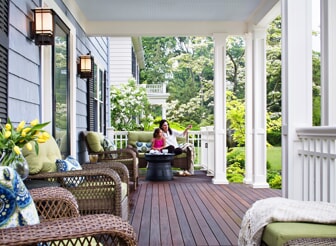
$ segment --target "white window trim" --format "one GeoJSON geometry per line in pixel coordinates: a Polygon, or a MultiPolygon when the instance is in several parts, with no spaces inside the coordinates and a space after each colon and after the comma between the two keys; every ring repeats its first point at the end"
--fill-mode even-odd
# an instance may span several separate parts
{"type": "MultiPolygon", "coordinates": [[[[76,31],[75,27],[59,7],[53,0],[42,0],[42,6],[52,8],[55,12],[62,20],[67,26],[70,30],[69,39],[69,67],[70,73],[69,77],[70,83],[69,87],[70,91],[70,112],[69,116],[70,124],[70,155],[76,156],[77,152],[76,135],[76,75],[77,71],[76,60],[77,62],[76,53],[76,31]]],[[[41,102],[42,122],[47,121],[51,121],[52,117],[52,54],[50,46],[41,46],[41,102]]],[[[49,125],[46,129],[51,132],[53,126],[49,125]]]]}

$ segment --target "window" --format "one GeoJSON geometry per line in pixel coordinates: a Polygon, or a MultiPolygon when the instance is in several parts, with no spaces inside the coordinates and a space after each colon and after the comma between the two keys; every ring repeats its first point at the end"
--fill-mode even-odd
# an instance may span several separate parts
{"type": "Polygon", "coordinates": [[[89,125],[89,129],[96,131],[105,133],[105,125],[106,119],[105,112],[106,98],[105,100],[106,78],[106,73],[101,70],[95,63],[94,68],[94,76],[93,80],[87,80],[93,84],[88,86],[89,95],[91,95],[89,99],[88,105],[92,105],[92,107],[89,107],[88,110],[90,117],[89,125]]]}
{"type": "Polygon", "coordinates": [[[70,119],[69,114],[70,110],[69,85],[69,36],[70,29],[57,17],[55,17],[55,43],[53,47],[53,113],[53,135],[56,140],[61,151],[62,157],[67,157],[70,153],[70,119]]]}

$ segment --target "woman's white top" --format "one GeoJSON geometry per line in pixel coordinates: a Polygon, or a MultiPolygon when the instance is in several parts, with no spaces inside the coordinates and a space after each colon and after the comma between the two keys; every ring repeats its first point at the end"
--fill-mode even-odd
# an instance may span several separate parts
{"type": "Polygon", "coordinates": [[[163,134],[166,139],[166,146],[172,145],[173,146],[176,148],[179,147],[179,143],[178,145],[176,137],[183,137],[183,133],[172,129],[172,135],[171,133],[170,135],[168,130],[167,133],[163,132],[163,134]]]}

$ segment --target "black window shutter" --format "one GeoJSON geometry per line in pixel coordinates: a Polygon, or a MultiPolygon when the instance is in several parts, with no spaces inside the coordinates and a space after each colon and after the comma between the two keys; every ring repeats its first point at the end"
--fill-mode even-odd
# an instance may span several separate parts
{"type": "Polygon", "coordinates": [[[108,72],[104,71],[103,81],[103,85],[102,92],[104,92],[103,95],[103,108],[102,112],[104,112],[103,119],[103,125],[104,135],[106,135],[106,127],[107,117],[106,119],[107,111],[107,94],[106,96],[107,92],[107,73],[108,72]]]}
{"type": "Polygon", "coordinates": [[[87,121],[87,127],[89,131],[94,131],[95,122],[95,118],[94,101],[94,96],[93,85],[94,81],[93,78],[89,78],[91,79],[87,79],[87,87],[88,95],[87,93],[88,98],[87,103],[87,110],[88,114],[87,121]]]}
{"type": "Polygon", "coordinates": [[[2,122],[7,122],[8,94],[8,60],[9,30],[9,0],[1,0],[0,5],[0,62],[0,118],[2,122]]]}
{"type": "Polygon", "coordinates": [[[135,53],[133,47],[132,50],[132,74],[134,78],[137,78],[137,74],[136,63],[136,58],[135,53]]]}
{"type": "Polygon", "coordinates": [[[96,115],[94,95],[94,72],[95,74],[94,67],[94,62],[92,62],[91,72],[92,71],[93,71],[93,75],[91,78],[87,79],[87,110],[88,114],[87,119],[87,127],[89,131],[96,131],[96,122],[95,124],[96,115]]]}

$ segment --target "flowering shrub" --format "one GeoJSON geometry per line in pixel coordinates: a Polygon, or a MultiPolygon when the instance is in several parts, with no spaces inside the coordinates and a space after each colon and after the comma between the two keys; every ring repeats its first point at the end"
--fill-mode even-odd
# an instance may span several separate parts
{"type": "Polygon", "coordinates": [[[34,148],[37,155],[39,151],[39,147],[37,143],[43,143],[47,141],[50,137],[50,135],[42,129],[50,122],[43,123],[39,123],[37,119],[30,122],[30,125],[26,126],[26,121],[21,121],[16,128],[13,125],[8,117],[8,122],[3,126],[0,124],[1,129],[0,134],[0,150],[2,154],[0,161],[2,166],[9,166],[16,157],[21,155],[21,147],[26,146],[28,150],[32,150],[33,148],[32,144],[34,144],[34,148]]]}
{"type": "Polygon", "coordinates": [[[130,79],[128,84],[124,84],[119,87],[113,86],[110,91],[111,97],[111,126],[116,130],[133,130],[148,128],[153,119],[149,112],[149,103],[146,92],[145,88],[136,86],[134,79],[130,79]]]}

